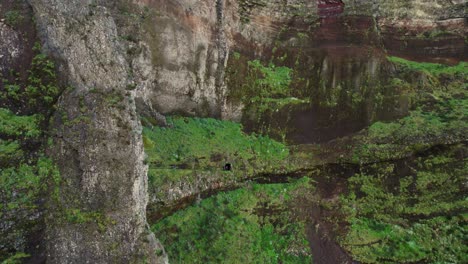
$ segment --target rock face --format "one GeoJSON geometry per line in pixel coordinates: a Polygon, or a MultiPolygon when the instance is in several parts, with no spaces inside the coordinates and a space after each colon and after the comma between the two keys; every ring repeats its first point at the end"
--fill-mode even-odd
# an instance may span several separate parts
{"type": "MultiPolygon", "coordinates": [[[[309,39],[300,55],[309,62],[327,64],[335,60],[331,58],[317,58],[316,53],[337,54],[346,53],[349,45],[363,45],[387,51],[392,54],[415,57],[419,59],[438,58],[444,60],[464,57],[466,31],[464,13],[465,1],[384,1],[342,0],[310,1],[299,0],[291,1],[237,1],[231,0],[212,2],[198,1],[136,0],[137,8],[132,10],[137,14],[150,13],[141,23],[140,31],[134,34],[141,52],[135,57],[134,66],[139,80],[138,95],[159,112],[164,114],[177,113],[202,116],[221,116],[227,119],[240,120],[242,106],[225,98],[236,87],[227,86],[223,79],[226,69],[227,53],[237,52],[250,58],[272,59],[272,50],[281,48],[298,53],[301,45],[298,35],[305,34],[309,39]],[[282,43],[278,48],[276,42],[282,43]]],[[[381,51],[377,51],[369,60],[378,61],[387,71],[381,51]]],[[[294,59],[284,64],[294,69],[294,59]]],[[[353,57],[361,61],[362,51],[353,57]]],[[[343,80],[334,78],[333,87],[343,80]]],[[[363,71],[358,79],[370,73],[363,71]]],[[[242,79],[247,76],[237,76],[242,79]]]]}
{"type": "Polygon", "coordinates": [[[21,50],[19,38],[19,34],[15,31],[3,23],[0,22],[0,38],[3,40],[0,44],[1,57],[0,72],[5,73],[7,69],[11,67],[12,61],[17,60],[21,53],[21,50]]]}
{"type": "MultiPolygon", "coordinates": [[[[134,2],[140,7],[133,11],[137,14],[146,8],[152,15],[142,22],[144,30],[137,34],[138,43],[143,49],[133,64],[146,84],[137,86],[138,94],[144,101],[163,114],[204,115],[221,117],[242,122],[247,129],[256,130],[250,121],[259,119],[245,114],[246,104],[229,95],[242,87],[248,77],[247,61],[257,59],[292,68],[299,77],[304,79],[295,89],[311,97],[312,107],[291,107],[288,114],[276,114],[261,120],[273,127],[293,127],[299,130],[290,136],[295,143],[320,143],[351,134],[378,120],[389,120],[406,115],[410,106],[402,87],[383,87],[395,70],[385,57],[389,54],[427,59],[439,57],[442,61],[464,56],[464,43],[465,19],[462,11],[465,1],[334,1],[242,1],[226,0],[223,5],[205,1],[140,0],[134,2]],[[226,50],[230,53],[225,66],[225,59],[218,59],[226,50]],[[223,67],[225,71],[223,85],[218,82],[223,67]],[[375,105],[383,97],[389,99],[380,106],[375,105]],[[338,99],[343,94],[353,95],[344,100],[338,99]]],[[[199,183],[191,184],[181,181],[181,188],[163,186],[153,193],[151,209],[156,208],[161,203],[186,202],[187,197],[193,197],[210,189],[209,184],[199,183]],[[159,190],[169,190],[162,195],[159,190]]],[[[203,174],[192,177],[201,181],[207,178],[203,174]]],[[[210,175],[211,181],[216,182],[218,176],[210,175]]]]}
{"type": "MultiPolygon", "coordinates": [[[[248,76],[248,62],[255,59],[291,68],[299,81],[294,89],[312,100],[306,109],[300,107],[289,109],[293,116],[273,115],[263,120],[268,123],[278,122],[311,131],[306,135],[297,132],[292,140],[300,143],[323,142],[355,132],[374,121],[394,118],[405,114],[409,107],[404,95],[380,109],[374,105],[375,99],[404,92],[391,86],[383,95],[378,89],[394,69],[386,59],[387,53],[424,59],[428,56],[450,62],[466,59],[466,1],[380,0],[307,0],[272,1],[218,0],[214,1],[174,0],[93,1],[29,0],[34,10],[39,35],[45,51],[57,61],[63,85],[69,87],[60,98],[51,128],[55,143],[50,151],[60,169],[61,179],[50,200],[47,227],[48,263],[139,263],[146,260],[152,263],[166,262],[165,251],[146,227],[147,181],[140,124],[138,114],[152,117],[158,125],[165,125],[164,114],[175,114],[217,117],[244,122],[248,129],[250,118],[244,111],[247,102],[232,97],[248,76]]],[[[30,61],[32,56],[24,52],[32,47],[35,35],[28,39],[5,21],[0,21],[0,73],[13,68],[21,74],[22,60],[30,61]]],[[[207,187],[181,188],[181,195],[170,198],[172,203],[188,193],[193,196],[207,187]]],[[[208,185],[218,185],[210,175],[198,177],[207,180],[208,185]]],[[[1,1],[2,8],[14,1],[1,1]]]]}
{"type": "MultiPolygon", "coordinates": [[[[10,77],[10,72],[14,71],[21,80],[25,79],[26,72],[33,56],[31,50],[34,44],[35,38],[35,30],[32,22],[31,7],[24,1],[13,1],[9,0],[0,2],[0,15],[8,19],[0,19],[0,73],[3,79],[10,77]]],[[[3,87],[3,82],[0,82],[0,87],[3,87]]]]}
{"type": "Polygon", "coordinates": [[[40,36],[45,44],[45,49],[60,61],[60,73],[65,77],[64,83],[70,87],[61,97],[54,123],[54,145],[51,151],[60,169],[61,178],[58,191],[51,197],[49,215],[47,222],[47,263],[141,263],[146,260],[151,263],[161,263],[166,262],[164,251],[147,228],[146,220],[147,188],[146,167],[143,163],[144,155],[141,137],[141,128],[136,113],[134,101],[134,92],[125,90],[132,81],[128,76],[129,68],[128,64],[122,55],[123,49],[119,43],[116,26],[106,7],[94,7],[91,1],[71,1],[35,0],[30,2],[34,9],[40,36]]]}

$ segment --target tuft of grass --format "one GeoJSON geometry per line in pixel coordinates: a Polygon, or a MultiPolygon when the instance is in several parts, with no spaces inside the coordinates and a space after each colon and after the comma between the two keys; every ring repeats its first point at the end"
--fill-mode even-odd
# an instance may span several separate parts
{"type": "Polygon", "coordinates": [[[19,11],[15,10],[10,10],[5,13],[5,23],[8,25],[12,27],[15,27],[22,22],[24,18],[20,13],[19,11]]]}

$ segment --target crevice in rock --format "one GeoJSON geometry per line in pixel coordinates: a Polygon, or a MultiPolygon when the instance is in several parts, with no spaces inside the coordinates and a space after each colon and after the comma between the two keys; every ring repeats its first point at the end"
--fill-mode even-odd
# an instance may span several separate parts
{"type": "Polygon", "coordinates": [[[225,99],[225,86],[224,82],[225,70],[227,63],[229,50],[225,30],[225,0],[216,0],[216,6],[217,24],[216,22],[217,30],[217,45],[218,53],[217,66],[215,80],[215,90],[217,97],[217,105],[219,109],[216,115],[220,116],[222,111],[221,110],[223,103],[225,99]]]}

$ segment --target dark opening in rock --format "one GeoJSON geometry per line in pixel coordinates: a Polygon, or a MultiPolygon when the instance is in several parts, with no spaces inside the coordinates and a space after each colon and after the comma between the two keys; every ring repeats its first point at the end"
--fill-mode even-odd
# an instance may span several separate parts
{"type": "Polygon", "coordinates": [[[232,165],[230,163],[226,163],[223,168],[225,171],[231,171],[232,169],[232,165]]]}

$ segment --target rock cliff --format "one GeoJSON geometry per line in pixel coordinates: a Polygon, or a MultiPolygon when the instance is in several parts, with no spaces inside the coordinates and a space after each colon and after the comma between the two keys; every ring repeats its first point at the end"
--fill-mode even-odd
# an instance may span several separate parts
{"type": "MultiPolygon", "coordinates": [[[[465,1],[437,1],[429,3],[422,1],[227,1],[223,4],[206,2],[153,0],[149,1],[135,1],[141,10],[133,9],[136,14],[147,12],[142,22],[142,32],[132,35],[145,52],[136,57],[147,62],[134,64],[146,67],[138,71],[144,74],[145,88],[137,87],[138,92],[160,113],[183,112],[191,114],[218,116],[222,113],[225,118],[238,119],[241,107],[225,97],[234,87],[227,86],[221,81],[227,60],[226,53],[238,52],[250,58],[269,60],[278,48],[286,49],[289,53],[299,53],[300,47],[306,47],[300,56],[318,64],[335,63],[325,67],[330,68],[344,63],[336,63],[337,58],[347,57],[351,60],[362,60],[369,47],[384,49],[391,53],[421,58],[464,58],[466,24],[464,11],[465,1]],[[301,41],[297,34],[308,36],[308,41],[301,41]],[[324,57],[317,57],[316,53],[328,54],[324,57]],[[339,52],[350,53],[344,56],[339,52]],[[274,42],[281,42],[280,47],[274,42]]],[[[382,56],[376,51],[367,60],[373,67],[372,71],[364,70],[358,76],[375,73],[380,67],[382,56]]],[[[334,80],[334,84],[342,81],[339,75],[326,77],[334,80]]],[[[284,64],[294,69],[294,60],[290,59],[284,64]]],[[[329,75],[334,72],[323,72],[329,75]]],[[[236,76],[241,79],[247,76],[236,76]]]]}
{"type": "MultiPolygon", "coordinates": [[[[30,0],[26,1],[1,1],[0,6],[0,71],[2,77],[0,107],[8,118],[33,116],[42,130],[34,141],[24,132],[13,134],[0,122],[1,168],[30,165],[47,155],[53,159],[61,175],[52,179],[45,177],[39,192],[49,192],[48,199],[36,197],[24,225],[8,218],[0,229],[9,240],[18,225],[27,230],[10,246],[0,239],[1,257],[23,251],[33,255],[32,261],[54,263],[162,263],[168,262],[165,250],[148,228],[146,212],[148,201],[152,220],[157,219],[212,192],[238,187],[249,180],[264,181],[286,175],[297,177],[327,163],[356,163],[347,144],[383,144],[379,136],[369,139],[359,132],[377,121],[392,121],[414,113],[416,106],[444,96],[415,94],[441,86],[449,90],[467,79],[454,73],[438,74],[410,70],[387,58],[390,54],[410,59],[455,64],[466,59],[466,1],[342,0],[221,0],[205,1],[183,0],[69,0],[30,0]],[[223,149],[192,156],[184,155],[189,147],[181,146],[175,157],[167,156],[161,151],[145,159],[144,144],[147,152],[154,149],[163,128],[180,130],[185,124],[212,140],[220,140],[211,126],[235,132],[226,136],[241,135],[237,146],[267,143],[271,149],[248,147],[244,150],[221,153],[223,149]],[[225,127],[216,123],[165,120],[172,115],[195,117],[213,117],[242,123],[246,131],[267,134],[290,145],[306,145],[290,149],[262,137],[246,137],[239,127],[225,127]],[[148,200],[148,159],[153,167],[151,192],[148,200]],[[228,174],[220,168],[230,161],[238,170],[228,174]],[[34,78],[34,67],[43,69],[48,78],[34,78]],[[13,156],[11,149],[17,142],[23,159],[13,156]],[[142,121],[153,133],[142,137],[142,121]],[[26,238],[29,233],[36,235],[30,241],[26,238]],[[324,143],[323,150],[313,144],[324,143]],[[44,239],[47,248],[39,246],[44,239]],[[311,152],[319,158],[311,160],[311,152]],[[269,159],[257,158],[260,153],[269,159]],[[43,101],[28,100],[36,97],[43,101]]],[[[457,144],[466,140],[457,129],[430,136],[416,136],[410,142],[404,134],[392,153],[405,158],[419,152],[414,144],[457,144]],[[402,151],[404,144],[412,145],[414,149],[402,151]]],[[[1,190],[2,197],[15,197],[16,191],[1,190]]],[[[6,215],[14,215],[16,208],[11,206],[6,215]]]]}
{"type": "Polygon", "coordinates": [[[134,80],[129,77],[129,66],[123,55],[124,51],[120,43],[115,22],[107,9],[101,6],[93,6],[92,1],[30,1],[35,13],[39,36],[43,41],[45,51],[53,55],[59,63],[59,71],[63,78],[63,84],[68,87],[60,97],[52,127],[54,143],[50,150],[60,170],[61,179],[58,183],[59,192],[49,201],[49,214],[46,218],[47,224],[47,263],[140,263],[146,260],[152,263],[164,262],[164,253],[154,236],[147,228],[146,218],[147,190],[147,166],[143,163],[144,155],[141,137],[141,126],[136,113],[134,92],[127,90],[134,80]]]}

